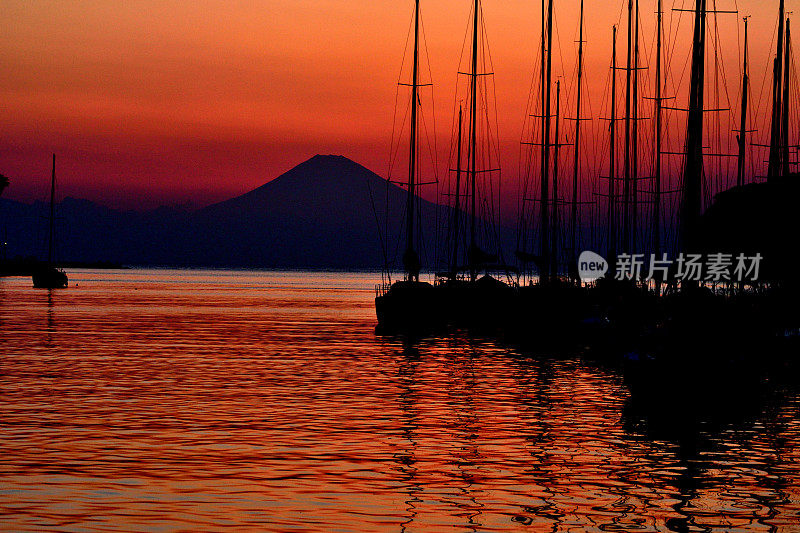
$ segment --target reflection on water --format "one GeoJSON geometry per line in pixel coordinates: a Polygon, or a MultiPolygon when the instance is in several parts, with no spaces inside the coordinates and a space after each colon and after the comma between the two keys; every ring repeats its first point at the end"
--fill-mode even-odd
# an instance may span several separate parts
{"type": "Polygon", "coordinates": [[[632,420],[629,392],[617,373],[574,358],[529,356],[484,340],[458,336],[423,340],[413,345],[373,334],[372,274],[137,271],[73,271],[71,288],[52,292],[31,290],[29,279],[0,279],[0,450],[0,524],[9,529],[215,529],[227,526],[254,529],[432,530],[661,531],[790,530],[800,521],[800,399],[795,391],[773,395],[752,417],[707,428],[701,425],[679,439],[654,440],[632,420]]]}

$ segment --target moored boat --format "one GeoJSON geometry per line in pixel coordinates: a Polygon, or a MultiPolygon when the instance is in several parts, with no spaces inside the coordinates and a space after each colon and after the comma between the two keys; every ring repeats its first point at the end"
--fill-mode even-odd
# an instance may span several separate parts
{"type": "Polygon", "coordinates": [[[32,280],[34,288],[45,288],[49,289],[60,288],[66,288],[68,285],[68,276],[63,270],[47,265],[42,265],[32,273],[32,280]]]}
{"type": "MultiPolygon", "coordinates": [[[[415,0],[413,58],[410,103],[411,113],[408,164],[407,192],[405,215],[405,251],[403,255],[403,279],[376,288],[375,306],[379,332],[405,332],[414,333],[430,328],[438,316],[435,293],[431,284],[420,280],[421,263],[416,245],[420,229],[416,190],[419,185],[418,174],[418,113],[420,104],[419,89],[421,85],[419,79],[420,15],[420,0],[415,0]]],[[[385,267],[389,275],[389,264],[385,267]]]]}
{"type": "Polygon", "coordinates": [[[48,255],[46,263],[40,265],[33,271],[32,276],[33,287],[50,289],[65,288],[68,286],[68,276],[63,270],[56,267],[54,263],[55,247],[55,154],[53,154],[52,163],[51,183],[49,213],[48,251],[48,255]]]}

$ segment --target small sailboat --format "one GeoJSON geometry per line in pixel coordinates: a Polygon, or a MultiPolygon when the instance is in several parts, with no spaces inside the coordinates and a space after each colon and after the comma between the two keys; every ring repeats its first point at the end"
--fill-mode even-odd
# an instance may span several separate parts
{"type": "Polygon", "coordinates": [[[48,289],[61,288],[66,288],[68,285],[68,277],[64,271],[54,266],[55,232],[55,154],[53,154],[52,170],[48,228],[48,255],[46,263],[40,265],[33,271],[32,278],[34,288],[44,288],[48,289]]]}

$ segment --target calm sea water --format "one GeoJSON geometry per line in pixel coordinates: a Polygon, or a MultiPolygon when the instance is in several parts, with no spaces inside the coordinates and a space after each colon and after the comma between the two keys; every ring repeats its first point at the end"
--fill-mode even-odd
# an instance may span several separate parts
{"type": "Polygon", "coordinates": [[[746,417],[697,427],[675,439],[648,437],[646,419],[632,419],[630,394],[618,372],[572,357],[525,354],[493,342],[459,335],[408,343],[374,334],[373,274],[143,270],[101,271],[70,271],[70,289],[52,292],[30,289],[30,279],[0,278],[0,528],[11,530],[179,530],[374,531],[658,531],[800,531],[800,396],[791,388],[777,392],[746,417]]]}

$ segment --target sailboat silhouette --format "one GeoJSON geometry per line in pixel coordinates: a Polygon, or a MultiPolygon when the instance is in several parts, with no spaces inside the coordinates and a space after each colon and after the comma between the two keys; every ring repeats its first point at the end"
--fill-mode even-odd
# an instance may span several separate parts
{"type": "Polygon", "coordinates": [[[46,263],[36,268],[32,275],[32,279],[34,288],[45,288],[49,289],[58,288],[66,288],[68,285],[68,277],[64,271],[55,267],[54,262],[55,234],[55,154],[53,154],[51,180],[50,204],[49,209],[48,244],[48,255],[46,263]]]}

